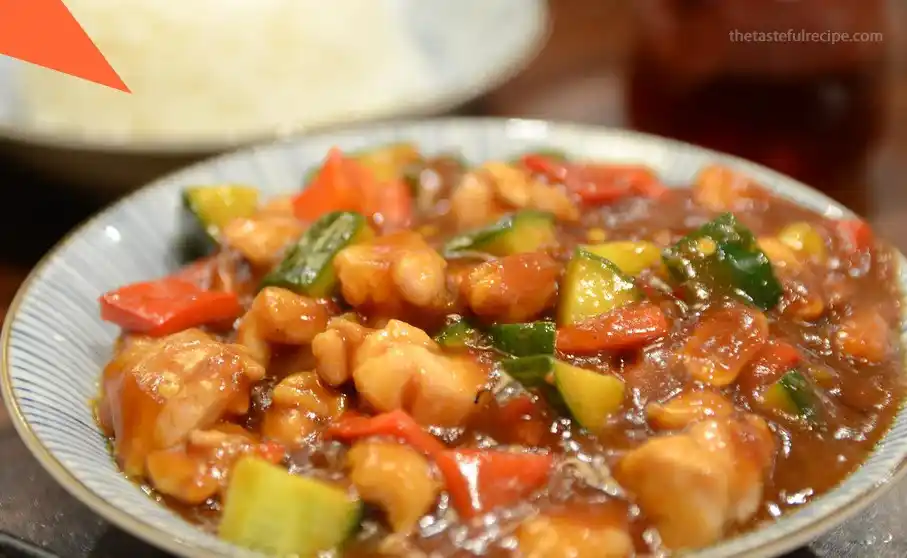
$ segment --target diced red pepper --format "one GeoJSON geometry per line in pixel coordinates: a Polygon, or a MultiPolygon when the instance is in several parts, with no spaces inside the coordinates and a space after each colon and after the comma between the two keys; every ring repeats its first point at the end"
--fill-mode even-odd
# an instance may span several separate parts
{"type": "Polygon", "coordinates": [[[374,218],[376,223],[391,229],[403,228],[409,225],[412,214],[412,193],[403,180],[394,180],[386,183],[378,181],[372,172],[354,159],[345,157],[339,149],[333,148],[329,153],[323,166],[307,188],[293,198],[294,215],[301,220],[312,222],[330,211],[357,211],[374,218]]]}
{"type": "Polygon", "coordinates": [[[516,453],[504,451],[475,449],[446,450],[436,456],[436,464],[444,477],[451,500],[459,515],[468,519],[497,508],[513,505],[547,483],[553,461],[551,454],[516,453]]]}
{"type": "Polygon", "coordinates": [[[371,417],[364,416],[353,413],[346,414],[328,428],[326,434],[328,438],[349,441],[370,437],[387,437],[399,439],[430,457],[435,456],[447,448],[433,436],[427,432],[406,413],[401,410],[395,410],[390,412],[371,417]]]}
{"type": "Polygon", "coordinates": [[[596,352],[604,350],[617,350],[638,347],[667,335],[669,326],[663,311],[657,306],[648,302],[642,302],[621,307],[603,315],[595,317],[573,325],[561,327],[557,330],[556,345],[558,350],[574,353],[596,352]]]}
{"type": "Polygon", "coordinates": [[[408,227],[411,222],[413,210],[413,198],[411,190],[405,181],[397,179],[386,182],[377,182],[368,170],[363,167],[362,171],[367,175],[363,180],[363,213],[372,217],[376,224],[382,227],[385,231],[400,230],[408,227]]]}
{"type": "Polygon", "coordinates": [[[102,319],[116,324],[128,331],[148,334],[152,336],[163,336],[192,327],[234,319],[243,311],[236,293],[207,291],[186,280],[172,277],[154,281],[132,284],[104,294],[100,299],[102,319]]]}
{"type": "Polygon", "coordinates": [[[532,172],[543,175],[553,182],[563,182],[567,176],[568,170],[568,162],[558,161],[539,154],[528,154],[523,156],[521,160],[523,165],[532,172]]]}
{"type": "Polygon", "coordinates": [[[532,397],[528,395],[522,395],[509,400],[498,408],[495,421],[504,431],[504,439],[509,443],[516,443],[526,446],[536,446],[540,444],[548,429],[548,425],[539,418],[538,408],[532,397]]]}
{"type": "Polygon", "coordinates": [[[360,197],[358,193],[357,181],[361,178],[356,168],[349,165],[349,161],[338,148],[332,148],[329,152],[322,167],[308,186],[293,198],[292,203],[295,216],[300,220],[311,222],[332,211],[358,211],[360,203],[360,197]]]}
{"type": "Polygon", "coordinates": [[[848,220],[841,220],[837,221],[836,225],[839,232],[855,251],[863,251],[869,249],[872,245],[874,241],[874,235],[872,229],[865,221],[858,219],[852,219],[848,220]]]}
{"type": "Polygon", "coordinates": [[[775,339],[764,344],[757,354],[736,379],[737,385],[746,392],[756,392],[760,388],[772,384],[778,380],[786,373],[795,367],[802,359],[800,351],[792,345],[782,340],[775,339]]]}

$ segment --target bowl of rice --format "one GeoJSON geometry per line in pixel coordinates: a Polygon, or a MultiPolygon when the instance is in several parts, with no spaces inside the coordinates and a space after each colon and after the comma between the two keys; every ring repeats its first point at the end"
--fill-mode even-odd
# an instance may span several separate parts
{"type": "Polygon", "coordinates": [[[0,58],[0,150],[28,166],[75,185],[120,193],[154,176],[198,158],[251,143],[311,130],[356,122],[444,112],[461,105],[509,79],[530,61],[546,39],[548,19],[545,0],[334,0],[328,4],[321,0],[195,0],[189,4],[148,0],[67,0],[67,6],[133,93],[129,94],[8,58],[0,58]]]}

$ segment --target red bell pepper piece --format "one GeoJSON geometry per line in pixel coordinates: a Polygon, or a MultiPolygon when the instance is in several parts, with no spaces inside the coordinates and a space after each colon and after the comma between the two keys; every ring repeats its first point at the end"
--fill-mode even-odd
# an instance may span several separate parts
{"type": "Polygon", "coordinates": [[[864,221],[860,219],[852,219],[848,220],[840,220],[836,222],[836,227],[839,233],[850,245],[856,251],[862,251],[871,247],[874,241],[874,235],[870,226],[864,221]]]}
{"type": "Polygon", "coordinates": [[[513,505],[547,483],[554,458],[549,454],[516,453],[504,451],[473,449],[446,450],[436,456],[436,464],[444,477],[451,500],[459,515],[468,519],[496,508],[513,505]]]}
{"type": "Polygon", "coordinates": [[[355,170],[350,168],[349,161],[338,148],[332,148],[329,152],[322,167],[307,187],[293,198],[292,204],[295,216],[301,220],[309,222],[315,221],[324,214],[334,211],[357,211],[359,207],[359,199],[356,182],[360,179],[355,170]]]}
{"type": "Polygon", "coordinates": [[[309,185],[293,198],[294,215],[301,220],[311,222],[331,211],[356,211],[375,218],[376,222],[389,228],[403,228],[409,224],[412,213],[412,193],[402,180],[396,180],[386,183],[378,181],[372,172],[354,159],[346,157],[338,148],[332,148],[328,154],[323,166],[309,185]]]}
{"type": "Polygon", "coordinates": [[[126,330],[156,336],[164,336],[187,328],[234,319],[243,311],[236,293],[207,291],[184,279],[170,277],[161,280],[131,284],[105,294],[100,298],[102,319],[116,324],[126,330]]]}
{"type": "Polygon", "coordinates": [[[606,314],[592,318],[576,324],[562,327],[557,330],[556,339],[557,350],[578,353],[625,349],[640,346],[665,336],[669,330],[668,322],[662,310],[657,306],[648,302],[643,302],[618,308],[606,314]]]}
{"type": "Polygon", "coordinates": [[[740,374],[735,382],[745,392],[755,393],[760,388],[771,384],[778,380],[786,373],[795,367],[802,359],[800,351],[792,345],[782,340],[775,339],[764,344],[753,359],[740,374]]]}
{"type": "Polygon", "coordinates": [[[363,213],[372,217],[376,224],[383,227],[384,231],[405,229],[410,225],[413,211],[413,197],[409,186],[402,180],[393,180],[381,183],[376,181],[368,169],[362,168],[363,176],[362,184],[363,188],[363,213]]]}
{"type": "Polygon", "coordinates": [[[326,434],[328,438],[349,441],[361,438],[381,436],[399,439],[430,457],[435,456],[446,449],[444,445],[413,420],[408,414],[401,410],[396,410],[371,417],[350,413],[345,415],[327,429],[326,434]]]}

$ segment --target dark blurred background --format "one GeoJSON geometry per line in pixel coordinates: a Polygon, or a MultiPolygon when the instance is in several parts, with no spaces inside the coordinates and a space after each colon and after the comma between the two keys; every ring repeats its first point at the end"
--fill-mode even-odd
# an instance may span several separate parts
{"type": "MultiPolygon", "coordinates": [[[[788,0],[783,11],[765,0],[551,0],[553,27],[548,44],[525,72],[495,91],[461,109],[456,114],[546,118],[636,128],[736,153],[779,169],[831,194],[868,218],[879,233],[902,248],[907,248],[907,51],[907,2],[878,0],[788,0]],[[762,43],[749,32],[798,30],[762,43]],[[841,33],[875,33],[856,42],[843,40],[841,33]]],[[[0,528],[67,556],[155,556],[160,554],[106,525],[59,489],[29,456],[0,411],[0,528]]],[[[0,160],[0,182],[8,193],[7,214],[0,225],[0,309],[4,310],[27,272],[64,233],[112,200],[62,184],[43,181],[11,162],[0,160]]],[[[907,556],[907,535],[901,535],[907,497],[907,488],[898,488],[866,513],[798,554],[848,556],[907,556]]]]}

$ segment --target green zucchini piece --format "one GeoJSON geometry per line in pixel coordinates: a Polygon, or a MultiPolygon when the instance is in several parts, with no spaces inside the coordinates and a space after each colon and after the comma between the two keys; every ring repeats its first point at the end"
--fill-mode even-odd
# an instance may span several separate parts
{"type": "Polygon", "coordinates": [[[625,383],[616,377],[584,369],[558,361],[555,366],[554,373],[555,384],[571,414],[582,427],[595,434],[601,431],[609,417],[618,411],[622,405],[625,394],[625,383]]]}
{"type": "Polygon", "coordinates": [[[259,191],[255,188],[237,185],[219,185],[217,186],[197,186],[184,189],[182,196],[185,207],[190,211],[209,237],[215,241],[219,240],[221,229],[233,219],[250,216],[258,209],[259,191]]]}
{"type": "Polygon", "coordinates": [[[632,279],[623,274],[613,263],[579,247],[568,264],[561,286],[560,301],[558,311],[558,322],[562,325],[570,325],[608,312],[641,299],[643,294],[636,286],[632,279]]]}
{"type": "Polygon", "coordinates": [[[791,370],[784,375],[767,389],[763,396],[763,402],[767,405],[784,413],[812,422],[816,419],[818,412],[818,400],[813,387],[805,377],[798,370],[791,370]]]}
{"type": "Polygon", "coordinates": [[[661,251],[654,243],[646,241],[616,241],[599,244],[582,246],[586,252],[594,254],[611,262],[627,276],[637,276],[644,270],[656,266],[661,260],[661,251]]]}
{"type": "Polygon", "coordinates": [[[554,353],[556,329],[554,323],[549,321],[537,321],[537,322],[517,324],[499,324],[491,326],[488,331],[493,347],[506,354],[516,357],[521,357],[544,354],[549,355],[554,353]]]}
{"type": "Polygon", "coordinates": [[[288,250],[286,255],[278,267],[264,278],[261,287],[272,286],[281,287],[300,294],[316,298],[331,296],[336,285],[336,277],[333,265],[333,259],[339,251],[348,246],[371,239],[373,233],[364,216],[354,212],[337,212],[327,214],[318,219],[302,236],[298,242],[288,250]]]}
{"type": "Polygon", "coordinates": [[[665,264],[675,279],[684,284],[693,294],[701,297],[725,294],[736,295],[764,310],[771,309],[779,302],[783,293],[781,285],[775,276],[769,259],[759,247],[753,233],[739,223],[731,213],[726,213],[686,236],[664,252],[663,257],[665,264]]]}
{"type": "Polygon", "coordinates": [[[502,362],[502,369],[512,378],[528,389],[538,391],[556,410],[569,413],[579,425],[593,433],[600,431],[608,417],[618,411],[623,403],[625,392],[624,383],[618,378],[579,368],[547,355],[532,356],[506,360],[502,362]]]}
{"type": "Polygon", "coordinates": [[[404,171],[408,166],[421,160],[421,155],[415,146],[409,143],[395,143],[377,148],[354,153],[352,157],[370,170],[378,181],[384,182],[403,177],[404,171]]]}
{"type": "Polygon", "coordinates": [[[362,503],[349,497],[347,491],[322,481],[292,474],[280,467],[255,457],[245,457],[240,459],[231,472],[219,532],[221,538],[236,545],[274,556],[291,556],[308,557],[337,548],[354,533],[358,527],[362,513],[362,503]]]}
{"type": "Polygon", "coordinates": [[[521,253],[534,252],[546,247],[556,244],[556,236],[554,216],[550,213],[532,210],[524,210],[506,216],[489,226],[452,238],[444,247],[444,254],[455,255],[460,252],[481,252],[500,257],[521,253]]]}
{"type": "Polygon", "coordinates": [[[475,343],[477,336],[477,332],[466,320],[459,318],[445,325],[434,339],[441,346],[447,348],[462,348],[470,346],[475,343]]]}

